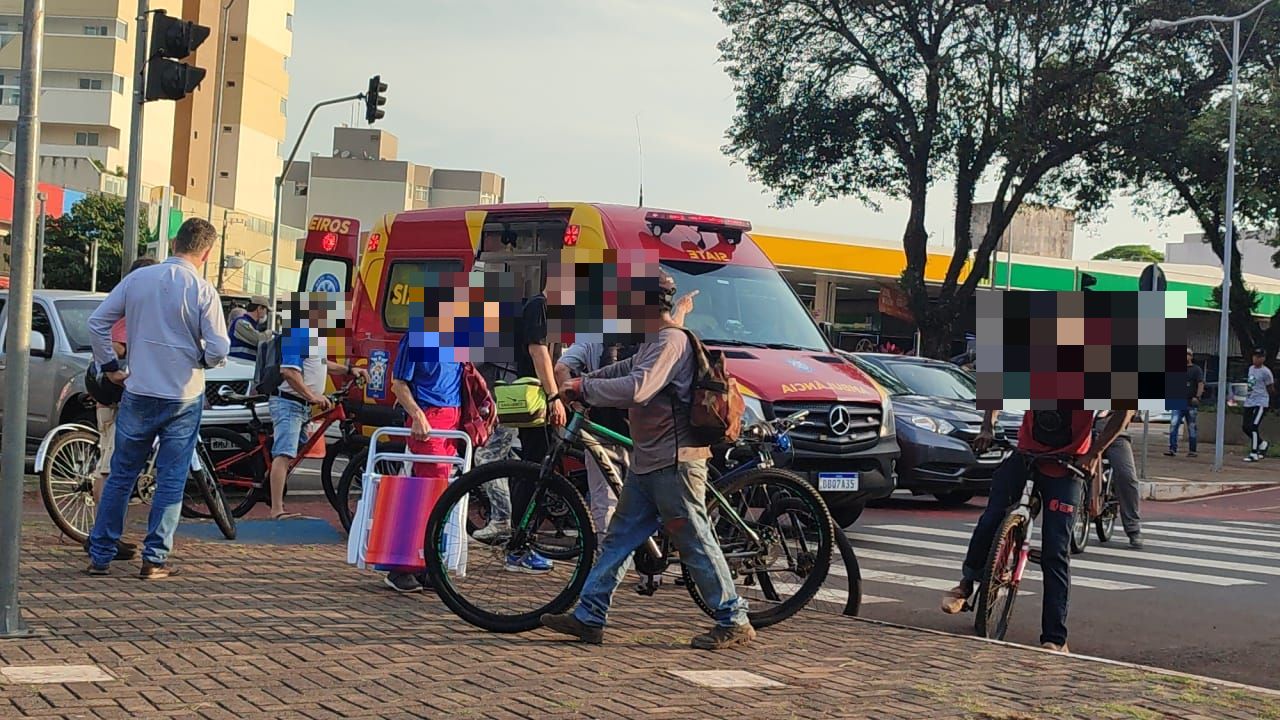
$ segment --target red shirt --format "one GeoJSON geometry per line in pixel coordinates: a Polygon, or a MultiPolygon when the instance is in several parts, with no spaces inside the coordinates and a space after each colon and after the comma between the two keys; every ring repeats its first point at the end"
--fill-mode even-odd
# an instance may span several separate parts
{"type": "Polygon", "coordinates": [[[121,318],[111,328],[110,336],[112,341],[122,344],[127,344],[126,323],[125,318],[121,318]]]}
{"type": "MultiPolygon", "coordinates": [[[[1034,453],[1058,453],[1069,454],[1077,457],[1087,452],[1091,446],[1094,414],[1092,411],[1071,411],[1071,441],[1063,447],[1051,447],[1037,441],[1034,435],[1034,411],[1026,411],[1018,435],[1018,448],[1034,453]]],[[[1044,474],[1055,477],[1065,476],[1068,471],[1056,462],[1039,463],[1038,469],[1044,474]]]]}

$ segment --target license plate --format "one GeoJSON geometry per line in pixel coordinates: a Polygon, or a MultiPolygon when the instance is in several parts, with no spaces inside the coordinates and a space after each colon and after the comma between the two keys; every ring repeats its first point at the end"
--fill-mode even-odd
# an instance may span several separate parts
{"type": "Polygon", "coordinates": [[[826,492],[834,492],[857,491],[859,488],[859,473],[855,472],[848,473],[818,473],[818,490],[826,492]]]}

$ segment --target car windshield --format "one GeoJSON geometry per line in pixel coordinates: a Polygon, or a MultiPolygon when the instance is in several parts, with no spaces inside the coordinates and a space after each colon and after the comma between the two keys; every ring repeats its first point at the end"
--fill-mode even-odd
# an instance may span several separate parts
{"type": "Polygon", "coordinates": [[[91,335],[88,325],[88,319],[101,303],[102,299],[77,299],[75,300],[63,300],[56,303],[57,312],[68,339],[72,351],[78,353],[91,352],[91,335]]]}
{"type": "Polygon", "coordinates": [[[807,310],[775,269],[685,261],[667,261],[662,263],[676,281],[678,297],[697,289],[693,311],[685,318],[685,326],[695,331],[707,343],[828,352],[829,347],[807,310]]]}
{"type": "Polygon", "coordinates": [[[941,364],[891,361],[886,363],[890,372],[914,394],[930,397],[971,401],[976,399],[976,384],[972,377],[959,368],[941,364]]]}
{"type": "Polygon", "coordinates": [[[876,363],[861,359],[855,358],[854,363],[858,368],[867,374],[887,392],[891,395],[905,395],[914,393],[911,389],[876,363]]]}

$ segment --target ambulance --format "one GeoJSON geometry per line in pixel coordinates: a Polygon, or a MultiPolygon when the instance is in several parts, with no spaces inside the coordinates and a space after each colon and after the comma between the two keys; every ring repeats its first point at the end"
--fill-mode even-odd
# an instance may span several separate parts
{"type": "Polygon", "coordinates": [[[352,295],[345,341],[330,346],[338,361],[352,360],[368,367],[372,379],[364,390],[361,423],[372,427],[398,421],[388,381],[398,341],[409,325],[408,288],[419,278],[497,267],[523,279],[525,296],[538,292],[538,268],[570,244],[584,249],[653,250],[676,281],[679,294],[698,290],[693,310],[684,323],[710,347],[725,351],[728,369],[738,380],[747,398],[748,419],[781,417],[808,409],[807,421],[793,432],[795,452],[789,467],[807,477],[821,492],[841,527],[852,525],[868,501],[888,496],[895,487],[894,467],[898,452],[891,401],[880,387],[836,353],[800,299],[750,236],[751,224],[739,220],[645,208],[582,203],[535,203],[417,210],[386,215],[364,234],[352,218],[313,217],[306,242],[299,290],[350,291],[352,295]]]}

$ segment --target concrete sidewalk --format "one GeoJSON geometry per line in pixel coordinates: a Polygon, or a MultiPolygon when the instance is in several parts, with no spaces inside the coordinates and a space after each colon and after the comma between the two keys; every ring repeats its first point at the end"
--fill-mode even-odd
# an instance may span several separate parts
{"type": "Polygon", "coordinates": [[[341,545],[269,546],[181,540],[175,559],[183,575],[151,584],[135,579],[136,563],[118,563],[111,578],[88,578],[82,550],[57,540],[46,518],[29,502],[23,547],[22,602],[36,636],[0,642],[0,717],[131,718],[181,717],[218,718],[689,718],[1160,718],[1280,718],[1280,694],[1133,667],[808,611],[765,631],[751,648],[711,654],[688,649],[688,639],[708,625],[682,589],[666,586],[653,598],[641,598],[624,585],[604,646],[565,643],[545,631],[513,636],[488,634],[460,622],[432,595],[398,596],[382,587],[376,575],[344,566],[341,545]],[[69,665],[82,667],[83,681],[49,676],[69,665]],[[14,682],[33,674],[50,682],[14,682]]]}
{"type": "Polygon", "coordinates": [[[1198,446],[1198,458],[1186,457],[1187,445],[1184,436],[1177,456],[1169,457],[1164,455],[1168,447],[1169,425],[1153,423],[1149,434],[1145,477],[1142,477],[1142,426],[1139,422],[1130,428],[1131,440],[1141,479],[1143,499],[1158,501],[1175,501],[1264,488],[1280,485],[1280,458],[1273,458],[1257,463],[1244,463],[1243,458],[1247,451],[1243,446],[1226,445],[1222,472],[1214,472],[1212,468],[1215,444],[1202,442],[1198,446]]]}

